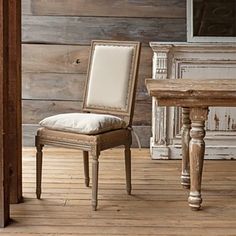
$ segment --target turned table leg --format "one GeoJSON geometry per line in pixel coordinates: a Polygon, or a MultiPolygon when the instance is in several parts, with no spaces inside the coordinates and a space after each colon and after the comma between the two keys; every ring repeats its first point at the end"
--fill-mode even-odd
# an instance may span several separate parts
{"type": "Polygon", "coordinates": [[[190,172],[191,184],[189,198],[188,197],[189,206],[194,210],[198,210],[201,206],[202,201],[201,194],[201,187],[202,173],[204,157],[205,147],[204,136],[205,138],[205,122],[207,118],[208,112],[208,108],[206,107],[198,107],[194,108],[191,108],[190,112],[191,126],[192,127],[190,133],[191,140],[189,145],[190,167],[190,172]]]}
{"type": "Polygon", "coordinates": [[[182,108],[182,150],[182,166],[181,183],[184,188],[190,188],[190,175],[189,156],[189,151],[190,133],[191,123],[189,115],[190,113],[190,109],[188,108],[182,108]]]}

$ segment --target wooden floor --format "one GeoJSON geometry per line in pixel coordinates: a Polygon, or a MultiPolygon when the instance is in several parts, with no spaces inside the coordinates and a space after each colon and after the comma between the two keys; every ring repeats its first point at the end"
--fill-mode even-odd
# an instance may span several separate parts
{"type": "Polygon", "coordinates": [[[59,235],[162,235],[201,236],[236,235],[236,161],[205,161],[203,181],[203,207],[201,211],[195,212],[190,210],[187,203],[188,191],[183,189],[180,185],[180,161],[150,161],[149,150],[132,150],[133,156],[133,181],[133,196],[127,196],[125,189],[123,153],[122,148],[104,152],[100,160],[99,199],[97,212],[92,212],[90,201],[91,189],[84,186],[81,152],[62,149],[45,149],[45,155],[43,179],[43,189],[42,200],[35,199],[35,166],[34,149],[25,149],[23,155],[24,196],[25,203],[11,206],[12,224],[4,229],[0,229],[0,236],[23,236],[42,235],[46,236],[59,235]]]}

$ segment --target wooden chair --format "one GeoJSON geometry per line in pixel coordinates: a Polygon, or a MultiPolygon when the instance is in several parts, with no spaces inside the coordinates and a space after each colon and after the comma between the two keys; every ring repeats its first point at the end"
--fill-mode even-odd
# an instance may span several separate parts
{"type": "Polygon", "coordinates": [[[40,199],[41,193],[42,165],[42,149],[44,145],[53,145],[62,147],[79,149],[83,151],[85,185],[89,187],[89,152],[92,159],[92,205],[93,211],[97,209],[98,176],[99,160],[100,151],[118,146],[124,145],[125,151],[126,188],[128,194],[131,194],[131,153],[130,148],[132,141],[131,131],[137,80],[137,76],[141,46],[139,42],[109,41],[92,41],[83,105],[83,113],[76,113],[60,114],[46,118],[40,122],[41,128],[38,129],[35,139],[35,143],[37,151],[36,158],[36,180],[37,184],[36,191],[37,198],[40,199]]]}

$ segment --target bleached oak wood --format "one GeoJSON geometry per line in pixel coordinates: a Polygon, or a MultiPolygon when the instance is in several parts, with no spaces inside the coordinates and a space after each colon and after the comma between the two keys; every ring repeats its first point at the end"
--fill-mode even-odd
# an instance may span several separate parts
{"type": "MultiPolygon", "coordinates": [[[[75,101],[63,100],[39,100],[35,99],[35,100],[28,99],[22,101],[22,108],[24,111],[22,115],[22,123],[25,124],[36,124],[46,116],[49,116],[67,112],[67,113],[72,112],[81,112],[82,110],[82,100],[75,101]]],[[[133,124],[136,125],[151,125],[150,119],[151,115],[151,100],[145,101],[147,100],[139,100],[141,101],[136,100],[136,103],[134,113],[134,120],[133,124]]]]}
{"type": "Polygon", "coordinates": [[[190,109],[190,113],[191,127],[190,135],[191,139],[189,145],[190,168],[191,177],[190,192],[188,200],[189,204],[190,207],[194,210],[198,210],[200,207],[202,202],[201,193],[201,188],[202,174],[204,158],[205,146],[204,138],[205,136],[205,122],[207,119],[208,112],[208,108],[202,107],[195,107],[190,109]]]}
{"type": "Polygon", "coordinates": [[[31,6],[31,0],[23,0],[21,1],[22,7],[22,15],[32,15],[31,6]]]}
{"type": "Polygon", "coordinates": [[[82,100],[86,75],[87,74],[69,73],[54,73],[30,72],[28,73],[23,73],[22,82],[22,99],[25,100],[27,99],[32,100],[56,100],[71,101],[75,101],[82,100]]]}
{"type": "MultiPolygon", "coordinates": [[[[22,68],[24,73],[33,73],[35,74],[40,73],[78,74],[82,74],[86,75],[88,62],[89,52],[90,47],[87,45],[57,45],[37,44],[31,43],[33,44],[22,44],[22,68]]],[[[144,85],[144,79],[148,77],[147,75],[151,76],[152,58],[152,52],[151,48],[147,47],[142,47],[141,51],[140,66],[139,72],[140,80],[144,85]]]]}
{"type": "Polygon", "coordinates": [[[159,100],[159,104],[162,105],[165,103],[170,103],[174,100],[174,105],[183,106],[184,103],[191,104],[191,107],[205,106],[208,102],[209,106],[217,106],[225,104],[234,107],[236,103],[236,80],[226,79],[205,79],[199,80],[183,79],[163,80],[159,80],[147,79],[146,84],[150,95],[155,97],[159,100]],[[170,102],[167,101],[169,98],[170,102]]]}
{"type": "MultiPolygon", "coordinates": [[[[199,80],[182,79],[166,80],[159,80],[147,79],[146,83],[149,94],[157,99],[159,106],[174,106],[188,108],[187,115],[185,109],[183,118],[188,120],[183,122],[184,126],[183,130],[186,129],[186,122],[189,126],[190,123],[192,128],[190,132],[191,139],[189,148],[190,168],[190,186],[189,205],[192,209],[197,210],[201,207],[202,198],[201,197],[201,186],[202,172],[205,148],[205,144],[204,140],[205,134],[205,121],[207,120],[208,112],[208,107],[215,106],[227,106],[232,107],[236,106],[236,80],[217,79],[199,80]],[[186,116],[187,116],[190,110],[190,122],[186,116]]],[[[182,150],[184,151],[183,155],[182,173],[186,171],[186,158],[187,153],[185,148],[186,144],[183,141],[184,145],[182,150]]],[[[184,132],[181,134],[183,135],[182,139],[185,140],[186,133],[184,132]]]]}
{"type": "Polygon", "coordinates": [[[186,39],[185,26],[185,19],[183,18],[176,19],[170,18],[133,18],[105,17],[76,17],[54,16],[30,16],[26,15],[23,19],[22,36],[23,43],[27,43],[34,42],[32,43],[59,44],[76,44],[89,45],[90,41],[95,39],[98,40],[102,40],[105,38],[108,40],[124,40],[128,41],[133,40],[140,41],[146,45],[155,38],[165,41],[169,40],[176,41],[182,41],[186,39]],[[77,33],[82,32],[84,33],[77,33]]]}
{"type": "MultiPolygon", "coordinates": [[[[40,198],[41,194],[42,158],[42,147],[45,145],[52,145],[82,150],[84,153],[84,160],[85,180],[86,186],[88,186],[89,177],[88,174],[88,153],[89,151],[92,161],[92,208],[95,212],[97,210],[98,182],[99,160],[100,152],[110,148],[112,148],[123,145],[125,146],[125,161],[127,181],[127,191],[129,195],[131,191],[131,171],[130,148],[132,141],[132,135],[131,135],[134,110],[135,97],[137,84],[137,79],[139,63],[141,45],[139,42],[131,41],[92,41],[87,77],[84,96],[83,107],[83,112],[91,112],[101,114],[111,114],[122,118],[126,123],[126,127],[96,134],[83,134],[71,132],[67,132],[51,129],[44,127],[39,128],[35,137],[35,144],[37,151],[36,155],[37,161],[37,186],[36,188],[37,198],[40,198]],[[132,48],[132,56],[128,65],[130,69],[129,70],[126,93],[126,99],[123,107],[111,106],[98,105],[88,103],[89,89],[91,81],[92,66],[93,58],[96,46],[117,47],[127,47],[132,48]]],[[[112,81],[112,74],[108,76],[112,81]]]]}
{"type": "Polygon", "coordinates": [[[34,15],[39,15],[46,16],[44,15],[81,16],[99,16],[108,17],[112,16],[119,17],[141,17],[176,18],[185,18],[186,4],[181,0],[171,0],[167,1],[159,0],[153,0],[145,1],[133,0],[132,2],[125,0],[116,0],[115,2],[108,0],[100,0],[98,3],[92,0],[88,0],[85,2],[82,0],[59,0],[55,2],[48,0],[31,0],[31,5],[32,11],[34,15]]]}
{"type": "MultiPolygon", "coordinates": [[[[69,101],[82,100],[85,82],[86,78],[86,74],[72,73],[65,73],[47,72],[49,73],[41,72],[25,72],[22,76],[22,100],[58,100],[69,101]]],[[[151,73],[150,64],[146,62],[142,65],[143,71],[139,73],[139,79],[137,87],[137,92],[136,101],[144,101],[150,103],[150,98],[147,94],[145,87],[145,77],[151,77],[151,73]],[[146,68],[144,71],[144,66],[146,68]]],[[[151,57],[151,54],[148,55],[151,57]]]]}
{"type": "MultiPolygon", "coordinates": [[[[35,145],[34,140],[34,138],[36,131],[39,127],[39,125],[33,124],[24,124],[22,125],[23,131],[23,146],[26,147],[32,147],[35,145]]],[[[150,139],[147,139],[147,137],[151,137],[151,126],[149,125],[135,126],[134,124],[133,128],[139,137],[142,148],[146,148],[149,147],[150,143],[150,139]]],[[[138,143],[137,143],[136,139],[132,133],[132,138],[133,142],[132,143],[132,147],[138,147],[138,143]]]]}
{"type": "Polygon", "coordinates": [[[122,149],[114,149],[102,152],[100,156],[99,201],[100,211],[96,212],[91,211],[91,190],[84,187],[83,168],[83,153],[77,150],[56,148],[51,147],[44,150],[45,155],[44,162],[43,200],[38,201],[35,197],[35,152],[34,148],[23,149],[24,203],[11,206],[12,224],[8,227],[0,230],[0,235],[7,236],[17,235],[24,236],[35,236],[39,235],[46,236],[57,235],[97,235],[101,236],[114,235],[166,235],[171,236],[175,235],[188,236],[190,231],[192,236],[206,235],[215,236],[217,231],[217,236],[234,235],[236,230],[235,221],[236,203],[235,174],[236,162],[227,160],[206,160],[204,164],[203,191],[205,198],[203,205],[203,211],[195,212],[190,211],[186,205],[187,192],[179,184],[179,176],[181,172],[181,162],[177,160],[151,160],[149,149],[132,149],[132,168],[133,176],[132,182],[133,188],[131,196],[126,195],[124,187],[125,182],[124,173],[124,155],[122,149]]]}

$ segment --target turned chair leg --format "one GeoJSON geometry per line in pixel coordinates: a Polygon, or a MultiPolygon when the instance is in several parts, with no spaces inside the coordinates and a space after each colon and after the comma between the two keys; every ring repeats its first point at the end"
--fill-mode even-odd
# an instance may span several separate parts
{"type": "Polygon", "coordinates": [[[97,209],[97,203],[98,187],[98,175],[99,167],[99,163],[98,158],[99,160],[99,155],[97,154],[92,154],[92,208],[95,212],[97,209]]]}
{"type": "Polygon", "coordinates": [[[126,179],[126,188],[128,195],[131,195],[131,188],[132,190],[131,181],[131,153],[130,146],[128,145],[126,146],[125,147],[125,163],[126,179]]]}
{"type": "Polygon", "coordinates": [[[83,151],[83,156],[84,168],[85,184],[86,187],[89,187],[90,180],[89,175],[89,156],[88,151],[83,151]]]}
{"type": "Polygon", "coordinates": [[[43,145],[37,145],[36,147],[37,151],[36,156],[36,193],[37,199],[40,199],[41,195],[41,190],[42,174],[42,158],[43,154],[42,151],[43,145]]]}

